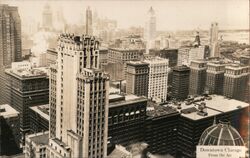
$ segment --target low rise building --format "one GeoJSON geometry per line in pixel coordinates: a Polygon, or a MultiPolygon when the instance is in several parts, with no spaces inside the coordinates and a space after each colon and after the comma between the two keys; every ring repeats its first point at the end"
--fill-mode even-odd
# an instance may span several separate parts
{"type": "Polygon", "coordinates": [[[46,146],[48,145],[49,139],[49,133],[47,130],[46,132],[42,132],[29,135],[26,136],[25,143],[24,154],[25,152],[25,157],[30,158],[46,158],[46,146]]]}
{"type": "Polygon", "coordinates": [[[20,113],[9,105],[7,104],[2,104],[4,105],[0,105],[0,157],[5,155],[6,156],[10,156],[15,155],[19,153],[21,153],[20,144],[20,140],[21,136],[20,134],[19,121],[20,117],[19,116],[20,113]]]}
{"type": "Polygon", "coordinates": [[[44,104],[46,105],[42,105],[34,106],[30,107],[30,132],[32,133],[36,133],[44,131],[48,131],[49,129],[49,104],[44,104]]]}

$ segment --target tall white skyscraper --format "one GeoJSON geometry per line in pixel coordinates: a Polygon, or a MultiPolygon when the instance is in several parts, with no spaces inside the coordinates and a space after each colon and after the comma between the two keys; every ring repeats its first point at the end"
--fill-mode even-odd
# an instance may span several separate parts
{"type": "Polygon", "coordinates": [[[63,34],[59,36],[58,45],[58,58],[57,65],[53,68],[51,68],[50,85],[50,137],[48,151],[47,153],[50,158],[53,155],[60,155],[59,157],[65,156],[70,158],[81,157],[101,158],[107,156],[108,107],[109,103],[108,94],[109,96],[109,77],[104,73],[99,70],[99,42],[94,37],[88,36],[78,36],[63,34]]]}
{"type": "Polygon", "coordinates": [[[51,8],[49,4],[46,4],[44,7],[42,15],[42,26],[44,29],[51,30],[53,27],[53,20],[52,16],[53,17],[51,8]]]}
{"type": "Polygon", "coordinates": [[[92,18],[92,11],[89,6],[86,11],[86,35],[91,35],[89,36],[93,35],[93,31],[92,18]]]}
{"type": "Polygon", "coordinates": [[[210,57],[219,57],[220,55],[219,49],[218,36],[218,30],[219,32],[218,25],[218,24],[219,23],[215,22],[211,24],[210,33],[210,57]]]}
{"type": "Polygon", "coordinates": [[[156,19],[155,12],[152,6],[151,6],[147,14],[146,26],[145,27],[144,38],[146,39],[147,43],[147,53],[148,51],[152,46],[154,44],[154,40],[156,36],[156,19]]]}
{"type": "Polygon", "coordinates": [[[148,84],[148,98],[149,98],[157,102],[162,102],[166,101],[167,97],[168,75],[168,66],[169,62],[168,59],[166,59],[158,57],[153,57],[155,58],[150,58],[145,60],[144,62],[148,64],[149,64],[149,72],[148,77],[149,75],[148,84]]]}

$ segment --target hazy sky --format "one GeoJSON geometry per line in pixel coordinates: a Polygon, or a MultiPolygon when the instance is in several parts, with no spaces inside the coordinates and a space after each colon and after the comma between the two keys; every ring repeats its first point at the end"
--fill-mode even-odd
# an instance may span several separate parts
{"type": "MultiPolygon", "coordinates": [[[[175,30],[198,29],[196,28],[204,29],[208,29],[212,21],[218,21],[220,29],[249,29],[249,4],[248,0],[162,0],[158,1],[152,0],[111,0],[97,0],[91,1],[75,0],[71,1],[61,0],[55,0],[53,1],[47,1],[54,10],[61,8],[63,9],[66,20],[70,23],[79,23],[80,19],[85,15],[85,10],[87,6],[91,7],[93,11],[96,10],[99,16],[117,20],[119,28],[127,28],[131,26],[144,26],[147,12],[151,5],[155,9],[157,17],[157,30],[175,30]]],[[[40,20],[43,7],[46,2],[41,0],[0,0],[0,2],[9,4],[19,6],[19,13],[26,23],[30,17],[36,20],[40,20]]]]}

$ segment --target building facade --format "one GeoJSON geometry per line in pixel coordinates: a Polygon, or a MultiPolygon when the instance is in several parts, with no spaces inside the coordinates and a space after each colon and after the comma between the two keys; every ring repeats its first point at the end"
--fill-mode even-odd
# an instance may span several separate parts
{"type": "Polygon", "coordinates": [[[229,65],[225,67],[224,81],[223,94],[225,96],[229,98],[237,99],[238,100],[244,101],[248,98],[245,95],[249,80],[249,66],[237,65],[229,65]]]}
{"type": "Polygon", "coordinates": [[[146,117],[147,98],[143,97],[140,97],[132,95],[125,95],[124,97],[120,97],[122,96],[117,94],[113,94],[108,98],[110,98],[109,113],[109,120],[108,133],[109,141],[112,147],[113,146],[119,144],[124,146],[126,147],[129,145],[134,144],[132,143],[142,142],[144,138],[144,124],[146,117]]]}
{"type": "Polygon", "coordinates": [[[0,141],[0,156],[9,156],[21,153],[20,144],[20,137],[21,139],[19,124],[19,112],[17,111],[9,105],[7,104],[2,104],[4,105],[0,105],[0,136],[1,134],[0,141]]]}
{"type": "Polygon", "coordinates": [[[132,61],[127,63],[126,88],[126,93],[131,94],[133,94],[139,96],[148,96],[148,85],[149,69],[148,64],[140,61],[134,62],[136,61],[132,61]]]}
{"type": "Polygon", "coordinates": [[[190,68],[186,66],[176,66],[178,67],[174,67],[173,70],[172,77],[173,75],[172,82],[172,88],[171,97],[178,100],[183,100],[187,98],[189,93],[189,82],[190,72],[190,68]]]}
{"type": "Polygon", "coordinates": [[[0,80],[3,82],[0,82],[0,89],[1,87],[0,96],[0,104],[5,104],[5,103],[9,104],[9,99],[10,99],[6,92],[6,88],[5,81],[6,81],[5,74],[5,68],[9,68],[11,66],[11,62],[20,61],[21,61],[22,57],[22,53],[21,34],[21,22],[17,7],[9,6],[1,3],[0,8],[0,59],[0,80]]]}
{"type": "Polygon", "coordinates": [[[219,27],[218,29],[218,24],[219,23],[215,22],[211,24],[210,33],[210,57],[220,57],[219,46],[218,37],[219,27]]]}
{"type": "Polygon", "coordinates": [[[5,71],[8,81],[6,84],[7,89],[11,99],[10,100],[10,105],[19,112],[20,112],[20,128],[22,136],[22,141],[24,144],[25,134],[29,132],[30,132],[30,120],[29,116],[30,114],[29,107],[30,107],[43,104],[48,104],[49,100],[49,80],[47,72],[47,69],[41,68],[33,68],[31,69],[6,69],[6,71],[5,71]]]}
{"type": "Polygon", "coordinates": [[[46,61],[48,66],[52,65],[50,64],[55,64],[57,59],[58,54],[57,56],[57,51],[54,49],[48,49],[46,53],[46,61]]]}
{"type": "Polygon", "coordinates": [[[172,67],[177,66],[178,60],[178,49],[170,49],[164,48],[166,49],[162,49],[158,50],[156,49],[151,49],[149,50],[149,54],[154,56],[158,56],[162,58],[168,59],[169,61],[169,67],[172,67]]]}
{"type": "Polygon", "coordinates": [[[144,60],[144,62],[149,64],[149,70],[148,89],[148,98],[158,102],[163,102],[167,100],[167,96],[168,76],[168,59],[160,58],[161,57],[157,57],[153,58],[144,60]]]}
{"type": "Polygon", "coordinates": [[[46,158],[46,149],[49,139],[49,131],[44,131],[46,132],[43,132],[27,135],[25,141],[25,147],[24,149],[25,157],[30,158],[32,157],[37,158],[46,158]]]}
{"type": "Polygon", "coordinates": [[[30,112],[30,133],[36,133],[46,131],[50,130],[49,129],[49,104],[44,104],[46,105],[42,105],[34,106],[29,108],[30,112]]]}
{"type": "Polygon", "coordinates": [[[225,70],[225,64],[221,62],[214,62],[212,61],[207,63],[207,70],[206,83],[205,90],[207,90],[209,94],[215,94],[222,95],[223,93],[224,76],[225,70]]]}
{"type": "MultiPolygon", "coordinates": [[[[115,69],[116,71],[105,71],[108,73],[113,73],[117,74],[113,76],[120,76],[117,78],[112,78],[111,76],[111,80],[125,80],[126,78],[126,62],[131,61],[136,61],[141,59],[144,51],[146,50],[142,49],[133,49],[115,48],[109,48],[108,53],[108,64],[111,63],[118,63],[123,65],[121,70],[119,69],[115,69]]],[[[105,68],[105,70],[109,70],[109,68],[106,68],[110,66],[106,65],[105,68]]],[[[113,70],[113,68],[111,69],[112,70],[113,70]]]]}
{"type": "Polygon", "coordinates": [[[51,68],[50,89],[50,137],[47,152],[48,157],[51,158],[56,155],[60,157],[66,156],[67,157],[90,157],[94,158],[107,156],[108,107],[109,103],[108,97],[109,93],[109,77],[104,73],[99,70],[99,42],[94,37],[88,36],[77,36],[66,34],[60,34],[58,41],[58,64],[54,67],[51,68]]]}
{"type": "Polygon", "coordinates": [[[207,67],[206,65],[206,61],[202,60],[194,60],[196,61],[191,61],[190,70],[189,88],[189,95],[200,95],[204,93],[206,81],[206,71],[207,67]]]}
{"type": "Polygon", "coordinates": [[[145,126],[145,133],[144,140],[148,145],[148,151],[153,154],[165,155],[170,154],[174,157],[176,155],[176,151],[178,135],[177,131],[178,129],[178,120],[180,115],[178,111],[171,107],[165,107],[161,106],[157,105],[159,106],[155,106],[153,110],[147,110],[147,116],[145,126]]]}

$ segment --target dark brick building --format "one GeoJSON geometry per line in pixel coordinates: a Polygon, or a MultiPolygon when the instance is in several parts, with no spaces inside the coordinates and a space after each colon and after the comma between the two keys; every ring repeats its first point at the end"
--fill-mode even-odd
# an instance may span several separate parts
{"type": "Polygon", "coordinates": [[[172,86],[171,97],[178,100],[183,100],[187,98],[189,93],[189,83],[190,69],[189,67],[182,65],[184,66],[178,66],[173,68],[172,77],[172,86]]]}
{"type": "Polygon", "coordinates": [[[127,63],[126,88],[126,93],[131,94],[133,94],[139,96],[148,96],[148,88],[149,70],[148,63],[146,63],[139,61],[131,61],[127,63]]]}

